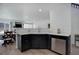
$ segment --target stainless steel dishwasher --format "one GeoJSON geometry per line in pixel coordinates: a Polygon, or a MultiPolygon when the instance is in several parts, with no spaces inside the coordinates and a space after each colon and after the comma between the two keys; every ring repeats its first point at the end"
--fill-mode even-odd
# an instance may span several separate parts
{"type": "Polygon", "coordinates": [[[67,40],[60,39],[52,38],[51,47],[51,49],[57,52],[65,55],[66,49],[65,51],[66,47],[65,46],[66,42],[65,41],[67,40]]]}

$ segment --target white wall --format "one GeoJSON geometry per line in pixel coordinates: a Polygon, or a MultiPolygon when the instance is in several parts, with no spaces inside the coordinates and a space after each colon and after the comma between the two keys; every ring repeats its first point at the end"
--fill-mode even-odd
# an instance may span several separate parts
{"type": "Polygon", "coordinates": [[[8,4],[4,3],[5,4],[0,4],[0,18],[13,20],[22,19],[22,14],[21,9],[23,8],[18,7],[20,6],[8,4]]]}
{"type": "Polygon", "coordinates": [[[70,4],[66,3],[68,4],[60,4],[56,6],[54,6],[54,9],[53,7],[51,11],[50,9],[50,17],[51,29],[53,33],[57,33],[57,29],[60,28],[61,32],[61,34],[65,34],[70,35],[71,33],[71,14],[70,10],[71,12],[70,4]]]}
{"type": "Polygon", "coordinates": [[[79,34],[79,9],[72,7],[71,10],[71,21],[72,19],[71,23],[72,27],[71,25],[71,32],[72,34],[71,39],[73,45],[74,43],[75,37],[74,36],[75,34],[79,34]]]}
{"type": "Polygon", "coordinates": [[[37,29],[38,27],[41,28],[48,28],[48,26],[49,20],[41,20],[35,21],[35,20],[32,22],[36,25],[37,29]]]}

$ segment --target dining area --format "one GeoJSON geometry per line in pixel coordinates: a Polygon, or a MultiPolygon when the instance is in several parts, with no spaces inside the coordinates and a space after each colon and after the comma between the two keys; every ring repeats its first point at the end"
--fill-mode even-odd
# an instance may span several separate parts
{"type": "Polygon", "coordinates": [[[12,31],[4,31],[6,32],[2,31],[0,33],[0,47],[7,47],[7,45],[12,44],[14,43],[15,39],[15,33],[14,35],[12,31]]]}

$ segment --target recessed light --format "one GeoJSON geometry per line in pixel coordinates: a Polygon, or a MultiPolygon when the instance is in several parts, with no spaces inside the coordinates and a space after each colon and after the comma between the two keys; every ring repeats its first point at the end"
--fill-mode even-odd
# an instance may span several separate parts
{"type": "Polygon", "coordinates": [[[40,9],[38,9],[39,12],[43,12],[42,11],[41,7],[40,9]]]}

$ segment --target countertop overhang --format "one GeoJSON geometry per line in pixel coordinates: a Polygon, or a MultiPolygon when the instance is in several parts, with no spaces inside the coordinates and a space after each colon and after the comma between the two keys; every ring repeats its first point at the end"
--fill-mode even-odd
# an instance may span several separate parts
{"type": "Polygon", "coordinates": [[[17,33],[15,34],[23,35],[34,34],[48,34],[53,35],[64,36],[71,36],[68,34],[61,34],[49,33],[17,33]]]}

